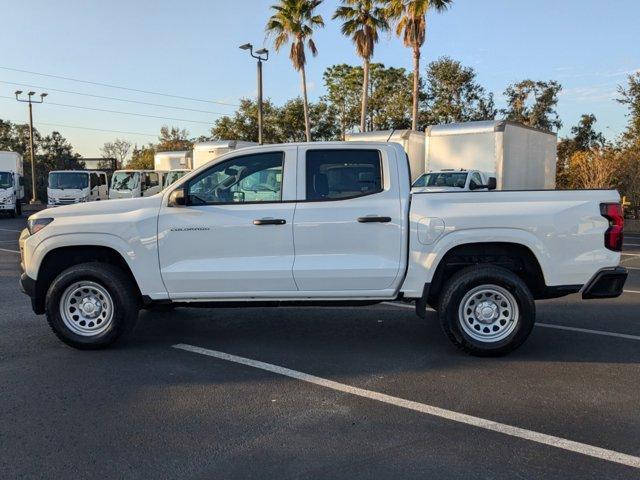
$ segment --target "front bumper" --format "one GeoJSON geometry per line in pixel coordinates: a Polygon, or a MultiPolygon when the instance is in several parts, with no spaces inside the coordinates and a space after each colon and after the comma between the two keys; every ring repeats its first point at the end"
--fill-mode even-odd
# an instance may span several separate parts
{"type": "Polygon", "coordinates": [[[582,291],[582,299],[613,298],[620,296],[623,292],[624,285],[626,281],[628,274],[627,270],[623,267],[615,267],[611,268],[603,269],[596,273],[586,285],[582,291]]]}
{"type": "Polygon", "coordinates": [[[36,286],[36,281],[28,276],[26,273],[22,273],[19,282],[22,292],[29,296],[31,301],[32,310],[37,314],[44,314],[44,303],[42,298],[38,298],[36,286]]]}
{"type": "Polygon", "coordinates": [[[13,211],[15,208],[15,204],[12,203],[8,204],[4,203],[0,203],[0,210],[9,210],[13,211]]]}

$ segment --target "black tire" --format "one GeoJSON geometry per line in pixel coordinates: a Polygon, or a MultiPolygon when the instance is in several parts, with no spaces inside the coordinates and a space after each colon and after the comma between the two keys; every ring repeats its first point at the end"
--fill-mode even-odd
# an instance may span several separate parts
{"type": "Polygon", "coordinates": [[[21,202],[20,200],[16,200],[16,210],[17,216],[22,216],[22,209],[21,202]]]}
{"type": "Polygon", "coordinates": [[[17,204],[12,211],[11,209],[10,213],[9,211],[10,218],[16,218],[17,216],[17,204]]]}
{"type": "MultiPolygon", "coordinates": [[[[535,321],[535,305],[533,297],[527,285],[515,274],[504,268],[488,265],[475,265],[459,271],[447,281],[440,296],[438,314],[442,329],[452,343],[465,352],[477,356],[499,356],[507,354],[522,345],[532,331],[535,321]],[[488,287],[495,286],[510,294],[517,305],[517,319],[512,322],[506,321],[503,325],[500,311],[501,307],[497,305],[499,318],[490,324],[480,322],[474,319],[471,308],[464,312],[462,305],[467,303],[466,295],[484,285],[488,287]],[[476,336],[507,335],[494,341],[489,338],[480,341],[465,330],[469,330],[476,336]],[[499,331],[495,334],[490,330],[494,328],[499,331]],[[466,314],[472,317],[465,319],[466,314]],[[467,322],[463,328],[461,324],[467,322]]],[[[477,297],[472,296],[468,300],[473,303],[477,297]]]]}
{"type": "Polygon", "coordinates": [[[105,263],[93,262],[72,266],[58,275],[51,284],[47,292],[45,305],[47,320],[52,330],[59,339],[68,345],[80,349],[100,349],[108,347],[124,339],[134,328],[138,317],[139,307],[139,300],[136,287],[125,273],[120,269],[105,263]],[[108,292],[112,300],[112,316],[108,328],[96,335],[86,336],[76,333],[68,327],[63,319],[60,306],[65,292],[69,287],[80,281],[89,281],[99,285],[108,292]]]}

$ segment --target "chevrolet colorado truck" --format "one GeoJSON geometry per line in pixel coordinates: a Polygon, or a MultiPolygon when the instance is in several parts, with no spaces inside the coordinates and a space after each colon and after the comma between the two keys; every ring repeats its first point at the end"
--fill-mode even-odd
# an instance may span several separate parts
{"type": "Polygon", "coordinates": [[[472,355],[502,355],[522,345],[535,324],[535,301],[580,292],[583,298],[619,297],[628,273],[619,266],[623,219],[617,191],[460,191],[411,194],[408,158],[401,146],[391,143],[330,142],[258,146],[234,151],[190,173],[155,196],[57,207],[31,215],[20,239],[23,291],[30,296],[34,312],[45,315],[54,333],[65,343],[80,349],[104,348],[123,338],[134,328],[139,310],[177,306],[260,307],[284,305],[368,305],[385,301],[414,301],[418,316],[425,317],[427,305],[435,309],[445,335],[457,346],[472,355]]]}

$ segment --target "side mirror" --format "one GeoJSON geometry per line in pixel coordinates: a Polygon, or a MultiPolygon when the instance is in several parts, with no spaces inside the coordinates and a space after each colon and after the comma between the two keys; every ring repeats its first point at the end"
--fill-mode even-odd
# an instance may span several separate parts
{"type": "Polygon", "coordinates": [[[495,190],[497,187],[497,182],[496,177],[489,177],[487,186],[488,190],[495,190]]]}
{"type": "Polygon", "coordinates": [[[186,198],[184,189],[178,188],[180,189],[173,190],[169,195],[167,206],[170,207],[182,207],[186,206],[186,198]]]}

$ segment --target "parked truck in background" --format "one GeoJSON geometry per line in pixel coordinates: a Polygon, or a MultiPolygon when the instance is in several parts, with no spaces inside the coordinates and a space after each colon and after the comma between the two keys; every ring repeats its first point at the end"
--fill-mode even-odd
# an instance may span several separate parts
{"type": "Polygon", "coordinates": [[[22,288],[31,298],[34,312],[45,315],[53,331],[63,342],[80,349],[103,348],[124,337],[134,327],[140,307],[183,306],[367,305],[392,300],[415,301],[417,315],[425,317],[427,304],[435,309],[445,335],[460,349],[475,355],[502,355],[520,346],[530,334],[535,322],[535,301],[580,292],[583,298],[619,297],[628,273],[619,266],[623,223],[619,194],[615,190],[555,191],[471,191],[431,193],[410,193],[410,171],[403,148],[394,143],[327,142],[259,146],[234,151],[182,178],[159,195],[114,202],[97,202],[45,210],[32,215],[20,238],[22,288]]]}
{"type": "Polygon", "coordinates": [[[557,138],[555,134],[528,127],[515,122],[500,120],[502,121],[483,121],[431,126],[426,129],[425,156],[425,172],[452,169],[476,170],[496,178],[496,189],[501,190],[522,190],[555,189],[557,146],[557,138]]]}
{"type": "Polygon", "coordinates": [[[154,170],[163,173],[162,188],[165,188],[170,185],[190,171],[192,168],[192,160],[193,152],[189,150],[190,151],[177,151],[157,152],[154,156],[154,170]]]}
{"type": "Polygon", "coordinates": [[[106,172],[101,171],[83,170],[58,170],[49,172],[48,176],[47,193],[47,203],[49,207],[104,200],[109,199],[109,191],[108,180],[106,172]]]}
{"type": "Polygon", "coordinates": [[[446,169],[448,170],[431,171],[420,176],[412,185],[412,192],[466,191],[480,190],[483,189],[492,190],[496,189],[496,178],[491,176],[487,173],[476,170],[461,170],[446,169]]]}
{"type": "MultiPolygon", "coordinates": [[[[491,177],[495,177],[497,190],[522,190],[551,189],[555,188],[557,135],[525,126],[515,122],[501,120],[499,121],[481,121],[429,126],[424,133],[408,130],[394,130],[349,134],[345,137],[349,141],[388,141],[402,145],[410,162],[412,184],[424,174],[461,170],[471,173],[476,172],[486,181],[491,177]]],[[[416,187],[427,181],[443,180],[448,175],[436,175],[429,177],[423,177],[416,187]]],[[[470,184],[471,175],[467,179],[467,188],[470,184]]],[[[451,174],[447,180],[453,180],[451,174]]]]}
{"type": "Polygon", "coordinates": [[[237,149],[249,147],[258,145],[254,142],[232,140],[222,140],[218,141],[197,142],[193,145],[191,169],[196,169],[217,158],[227,153],[237,149]]]}
{"type": "Polygon", "coordinates": [[[0,154],[0,212],[7,212],[13,217],[21,215],[22,210],[21,205],[24,195],[23,160],[21,155],[17,152],[3,151],[0,154]]]}
{"type": "Polygon", "coordinates": [[[162,173],[151,170],[118,170],[113,174],[109,191],[109,199],[134,198],[151,196],[160,192],[163,188],[163,177],[162,173]]]}
{"type": "Polygon", "coordinates": [[[406,153],[410,165],[411,181],[413,183],[423,175],[425,171],[425,133],[417,131],[409,130],[386,130],[358,133],[348,133],[345,137],[345,141],[374,142],[392,142],[401,145],[406,153]]]}

